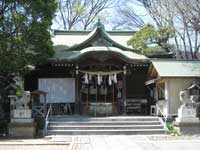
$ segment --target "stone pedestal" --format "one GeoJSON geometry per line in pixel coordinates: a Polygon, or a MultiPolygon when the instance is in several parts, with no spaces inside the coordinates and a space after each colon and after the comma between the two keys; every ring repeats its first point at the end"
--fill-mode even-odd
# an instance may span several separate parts
{"type": "Polygon", "coordinates": [[[32,111],[29,109],[17,109],[13,110],[13,118],[23,118],[28,119],[32,117],[32,111]]]}
{"type": "Polygon", "coordinates": [[[178,110],[178,117],[176,118],[176,122],[179,123],[199,123],[199,118],[196,117],[196,108],[192,107],[193,106],[188,106],[182,105],[178,110]]]}
{"type": "Polygon", "coordinates": [[[31,110],[29,109],[16,109],[14,110],[13,111],[13,118],[11,118],[11,123],[9,125],[9,136],[13,137],[28,138],[33,138],[35,136],[36,130],[36,123],[35,125],[34,120],[35,119],[31,118],[31,110]]]}
{"type": "Polygon", "coordinates": [[[33,123],[23,123],[11,122],[9,125],[9,136],[12,137],[28,138],[32,138],[35,137],[36,129],[36,124],[32,122],[33,123]]]}
{"type": "Polygon", "coordinates": [[[199,136],[200,132],[200,123],[182,123],[174,122],[175,127],[178,131],[180,133],[184,135],[197,135],[198,134],[199,136]]]}
{"type": "Polygon", "coordinates": [[[186,135],[184,134],[189,135],[192,134],[190,135],[196,134],[200,134],[200,123],[199,118],[196,117],[196,110],[195,108],[191,106],[192,107],[182,105],[179,109],[178,112],[178,117],[177,117],[175,122],[174,123],[175,127],[179,132],[180,133],[186,135]]]}
{"type": "Polygon", "coordinates": [[[35,136],[36,130],[36,123],[35,125],[34,120],[32,117],[32,112],[28,105],[28,104],[30,101],[30,92],[24,92],[22,97],[20,99],[15,95],[11,95],[9,96],[11,100],[11,121],[9,125],[9,136],[13,137],[28,138],[32,138],[35,136]]]}
{"type": "Polygon", "coordinates": [[[178,116],[175,121],[174,124],[179,131],[180,133],[185,134],[200,134],[200,123],[199,118],[195,117],[197,116],[196,109],[194,106],[194,104],[196,101],[198,97],[193,95],[189,95],[189,90],[183,90],[185,91],[180,91],[180,99],[183,103],[179,109],[178,110],[178,116]]]}

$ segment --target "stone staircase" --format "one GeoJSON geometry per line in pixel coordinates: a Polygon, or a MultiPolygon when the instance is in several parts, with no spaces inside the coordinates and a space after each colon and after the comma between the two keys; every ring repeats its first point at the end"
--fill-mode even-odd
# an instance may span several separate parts
{"type": "Polygon", "coordinates": [[[133,116],[128,116],[110,117],[92,118],[88,117],[76,116],[66,116],[64,117],[51,117],[47,128],[47,135],[130,135],[145,134],[143,135],[150,134],[164,134],[165,132],[161,123],[158,117],[144,116],[137,116],[139,117],[133,116]]]}

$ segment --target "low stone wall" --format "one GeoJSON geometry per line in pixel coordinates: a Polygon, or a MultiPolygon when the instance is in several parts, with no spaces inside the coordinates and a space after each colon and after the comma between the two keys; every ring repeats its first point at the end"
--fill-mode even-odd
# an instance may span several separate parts
{"type": "Polygon", "coordinates": [[[186,135],[191,135],[200,134],[200,123],[180,123],[174,122],[175,127],[181,134],[186,135]]]}

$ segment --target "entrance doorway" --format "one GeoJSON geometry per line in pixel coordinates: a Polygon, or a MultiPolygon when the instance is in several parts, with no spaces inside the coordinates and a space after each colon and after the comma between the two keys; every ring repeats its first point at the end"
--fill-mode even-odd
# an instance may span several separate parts
{"type": "Polygon", "coordinates": [[[116,115],[122,113],[123,109],[122,96],[123,83],[122,82],[123,71],[121,70],[113,70],[111,71],[80,71],[81,73],[80,86],[80,106],[81,114],[85,115],[96,116],[105,116],[116,115]]]}

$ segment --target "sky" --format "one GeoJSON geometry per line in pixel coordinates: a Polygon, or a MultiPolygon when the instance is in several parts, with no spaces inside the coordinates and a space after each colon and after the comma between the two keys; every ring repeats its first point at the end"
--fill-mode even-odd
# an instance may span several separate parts
{"type": "MultiPolygon", "coordinates": [[[[123,3],[122,0],[119,1],[122,3],[118,5],[123,6],[125,2],[126,4],[127,2],[127,5],[133,8],[136,13],[137,14],[143,18],[144,22],[147,23],[153,24],[153,20],[152,19],[148,14],[148,13],[139,3],[134,0],[125,0],[123,3]]],[[[105,26],[106,30],[112,30],[113,26],[112,22],[113,18],[115,18],[118,14],[117,10],[114,8],[109,8],[111,9],[106,9],[102,14],[101,16],[103,17],[100,17],[105,26]]],[[[59,25],[55,19],[53,20],[53,24],[51,28],[54,29],[62,29],[59,25]]],[[[138,30],[138,28],[134,28],[133,30],[138,30]]],[[[124,30],[126,30],[125,28],[124,30]]]]}

